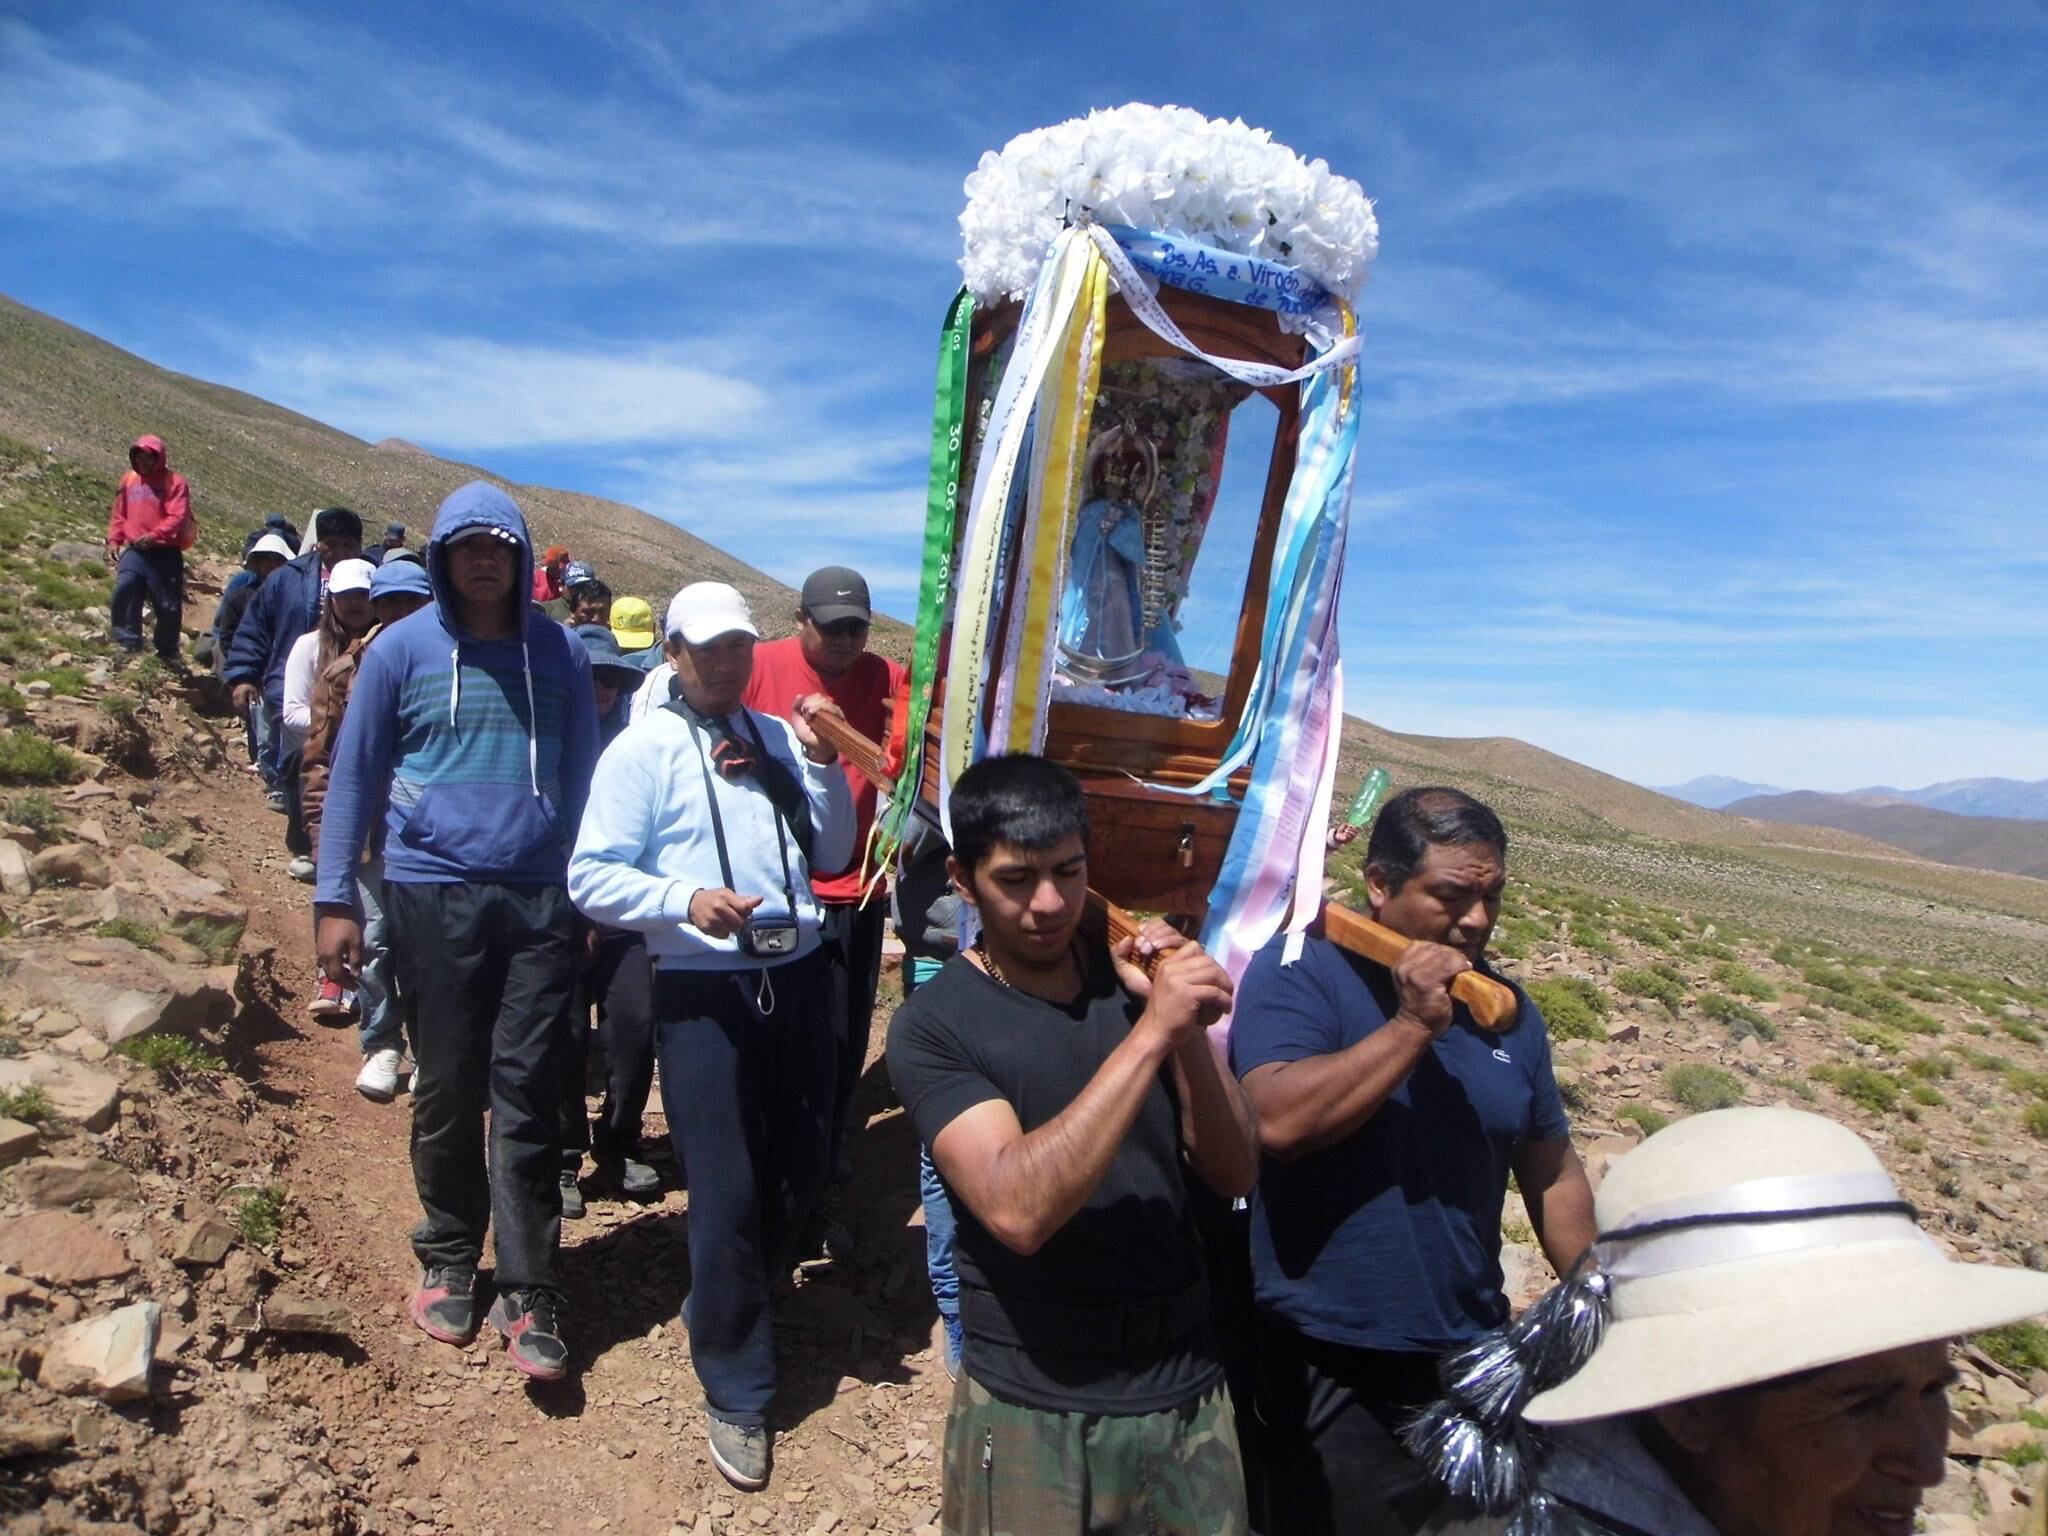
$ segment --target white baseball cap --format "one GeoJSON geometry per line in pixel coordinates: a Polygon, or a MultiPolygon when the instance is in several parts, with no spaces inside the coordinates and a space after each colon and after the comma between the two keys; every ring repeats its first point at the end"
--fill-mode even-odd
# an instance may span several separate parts
{"type": "Polygon", "coordinates": [[[376,568],[369,561],[360,559],[347,559],[336,563],[330,572],[327,588],[330,595],[351,592],[366,592],[370,591],[376,568]]]}
{"type": "Polygon", "coordinates": [[[288,561],[294,557],[294,553],[290,547],[278,534],[267,533],[253,543],[244,559],[245,565],[249,558],[257,554],[273,555],[288,561]]]}
{"type": "Polygon", "coordinates": [[[758,638],[759,634],[746,599],[737,589],[726,583],[706,581],[686,585],[675,596],[667,609],[665,635],[679,636],[688,644],[703,645],[727,633],[740,632],[758,638]]]}

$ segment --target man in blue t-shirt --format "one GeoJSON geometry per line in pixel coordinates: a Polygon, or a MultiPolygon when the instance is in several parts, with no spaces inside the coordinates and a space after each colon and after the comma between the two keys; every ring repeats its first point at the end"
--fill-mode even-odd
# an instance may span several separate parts
{"type": "Polygon", "coordinates": [[[1415,942],[1391,971],[1311,937],[1290,962],[1285,935],[1255,958],[1241,985],[1231,1031],[1232,1065],[1258,1112],[1264,1159],[1252,1211],[1252,1258],[1260,1317],[1259,1386],[1267,1423],[1265,1530],[1292,1536],[1406,1534],[1435,1511],[1434,1484],[1398,1443],[1402,1423],[1438,1395],[1437,1357],[1507,1320],[1499,1258],[1501,1209],[1512,1172],[1547,1258],[1562,1273],[1595,1237],[1591,1188],[1569,1138],[1542,1017],[1526,996],[1512,1028],[1485,1032],[1447,990],[1457,974],[1482,965],[1505,883],[1506,831],[1492,810],[1454,789],[1406,790],[1380,811],[1367,846],[1366,869],[1372,916],[1415,942]]]}

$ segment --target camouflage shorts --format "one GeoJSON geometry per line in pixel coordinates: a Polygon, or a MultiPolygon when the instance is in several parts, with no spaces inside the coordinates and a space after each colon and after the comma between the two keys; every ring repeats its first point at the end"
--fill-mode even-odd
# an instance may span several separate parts
{"type": "Polygon", "coordinates": [[[1239,1536],[1248,1530],[1243,1465],[1231,1406],[1223,1385],[1174,1409],[1144,1415],[1114,1416],[1033,1409],[998,1400],[963,1371],[956,1382],[945,1433],[943,1531],[950,1536],[1239,1536]]]}

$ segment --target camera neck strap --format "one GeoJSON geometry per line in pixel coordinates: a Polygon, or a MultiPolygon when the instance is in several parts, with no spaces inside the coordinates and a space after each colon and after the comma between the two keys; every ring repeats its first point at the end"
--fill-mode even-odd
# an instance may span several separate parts
{"type": "MultiPolygon", "coordinates": [[[[707,731],[721,730],[721,723],[705,719],[679,698],[663,706],[686,720],[697,749],[723,884],[727,890],[736,890],[716,785],[718,776],[713,774],[703,738],[707,731]]],[[[761,787],[768,796],[775,825],[789,920],[796,920],[797,906],[788,854],[788,841],[785,831],[787,815],[771,785],[769,775],[782,767],[780,763],[769,757],[765,744],[749,715],[747,722],[757,754],[754,772],[762,781],[761,787]]]]}

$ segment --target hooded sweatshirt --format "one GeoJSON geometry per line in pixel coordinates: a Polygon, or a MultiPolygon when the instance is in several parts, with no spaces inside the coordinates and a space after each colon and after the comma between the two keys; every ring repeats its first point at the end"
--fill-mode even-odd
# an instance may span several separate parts
{"type": "Polygon", "coordinates": [[[597,724],[587,656],[573,636],[526,605],[534,561],[523,515],[509,496],[484,482],[470,482],[442,502],[428,546],[427,570],[435,602],[387,628],[362,655],[333,755],[320,836],[316,903],[350,905],[356,900],[356,859],[380,811],[384,819],[384,880],[400,883],[564,884],[569,850],[587,795],[597,752],[597,724]],[[482,641],[462,633],[449,569],[448,540],[476,526],[514,534],[520,559],[513,589],[521,632],[513,639],[482,641]]]}
{"type": "Polygon", "coordinates": [[[183,476],[170,471],[164,442],[152,434],[137,438],[131,448],[155,452],[159,457],[159,468],[146,478],[131,469],[124,473],[112,505],[106,541],[119,550],[145,536],[161,547],[178,548],[191,517],[188,484],[183,476]]]}

